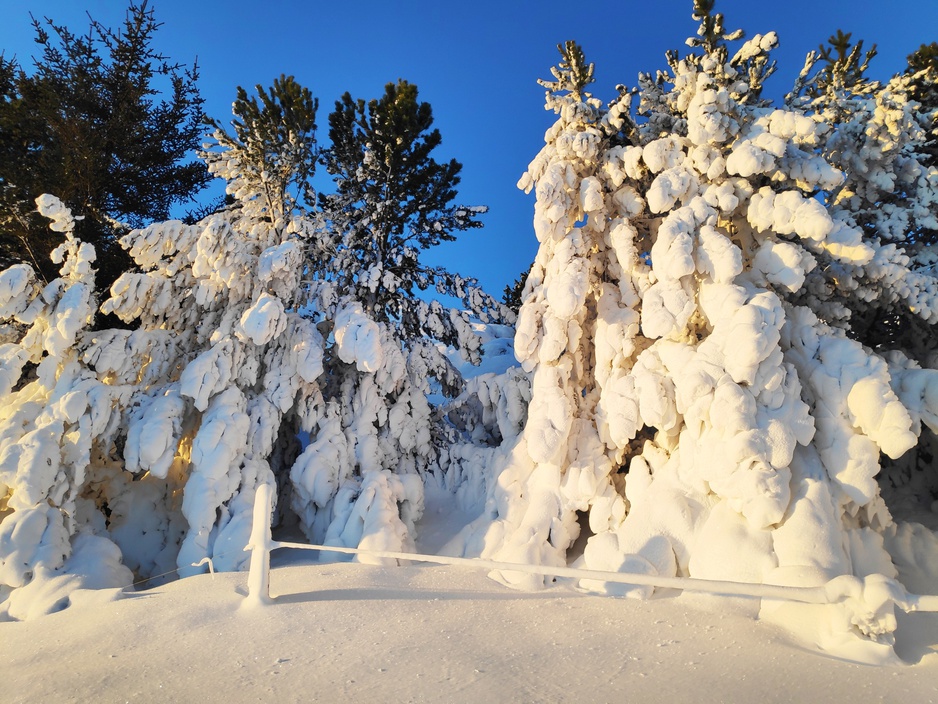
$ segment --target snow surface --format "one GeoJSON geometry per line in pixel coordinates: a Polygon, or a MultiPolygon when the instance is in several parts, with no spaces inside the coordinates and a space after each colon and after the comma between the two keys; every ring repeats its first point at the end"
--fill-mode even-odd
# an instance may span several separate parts
{"type": "MultiPolygon", "coordinates": [[[[546,590],[530,594],[507,589],[477,571],[454,567],[410,565],[403,567],[311,562],[312,552],[281,550],[272,554],[271,606],[245,608],[247,572],[200,575],[142,592],[82,591],[73,594],[71,608],[33,621],[0,623],[0,675],[6,702],[311,701],[489,702],[714,701],[730,702],[853,701],[938,702],[938,614],[903,615],[896,649],[908,664],[883,667],[862,666],[833,659],[792,640],[777,627],[745,617],[726,602],[665,592],[645,601],[583,594],[562,580],[546,590]]],[[[451,506],[447,493],[427,488],[428,507],[419,528],[431,541],[416,547],[434,553],[472,517],[451,506]]]]}

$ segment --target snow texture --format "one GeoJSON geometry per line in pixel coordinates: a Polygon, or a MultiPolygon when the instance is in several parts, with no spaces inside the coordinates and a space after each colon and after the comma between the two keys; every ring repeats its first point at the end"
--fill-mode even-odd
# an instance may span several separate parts
{"type": "MultiPolygon", "coordinates": [[[[568,69],[556,69],[546,103],[559,117],[518,186],[536,194],[533,230],[539,244],[514,332],[514,367],[505,331],[488,325],[497,307],[471,280],[431,269],[406,282],[385,264],[412,266],[417,254],[403,246],[393,260],[343,272],[353,249],[339,232],[333,257],[320,251],[321,223],[301,210],[287,191],[272,200],[237,144],[207,155],[211,172],[225,178],[238,203],[192,225],[171,221],[132,231],[121,240],[140,270],[120,276],[100,310],[133,323],[134,330],[94,330],[94,249],[73,237],[74,216],[52,195],[37,199],[38,209],[66,239],[53,255],[62,274],[43,288],[26,264],[0,272],[0,315],[18,334],[0,348],[0,582],[0,616],[24,620],[62,608],[80,589],[122,586],[173,571],[190,576],[208,556],[220,570],[244,568],[255,494],[260,486],[277,487],[276,521],[295,517],[314,542],[397,551],[414,550],[428,486],[449,490],[476,519],[447,549],[504,561],[775,584],[829,587],[839,603],[820,608],[763,601],[752,609],[793,628],[812,622],[815,642],[836,655],[863,662],[889,662],[896,634],[890,579],[934,573],[934,534],[925,527],[895,522],[884,497],[906,502],[936,491],[919,470],[938,434],[938,345],[930,328],[938,319],[937,261],[927,233],[937,228],[938,178],[924,157],[924,120],[908,99],[909,77],[845,97],[796,94],[778,109],[759,96],[775,34],[756,35],[727,61],[730,32],[712,43],[692,37],[688,56],[669,55],[669,72],[639,78],[641,123],[633,120],[628,90],[607,106],[583,91],[568,69]],[[920,341],[888,351],[863,338],[863,316],[897,315],[929,332],[920,341]],[[389,313],[377,298],[413,284],[460,296],[474,315],[420,299],[389,313]]],[[[515,588],[544,588],[544,577],[501,571],[491,576],[515,588]]],[[[579,588],[648,598],[652,589],[582,581],[579,588]]]]}

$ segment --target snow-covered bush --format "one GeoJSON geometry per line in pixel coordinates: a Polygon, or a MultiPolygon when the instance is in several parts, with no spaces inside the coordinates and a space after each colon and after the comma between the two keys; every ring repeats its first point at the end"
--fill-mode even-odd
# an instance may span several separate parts
{"type": "Polygon", "coordinates": [[[37,199],[38,210],[66,240],[51,254],[54,262],[61,265],[60,277],[41,288],[32,269],[23,263],[0,273],[0,313],[7,324],[0,356],[3,403],[0,420],[0,610],[18,619],[35,613],[35,602],[41,602],[40,612],[64,607],[73,589],[122,586],[132,579],[130,571],[120,563],[120,551],[105,537],[104,520],[90,497],[96,476],[107,471],[111,457],[103,450],[99,438],[113,436],[119,419],[115,408],[130,395],[126,388],[102,383],[83,361],[96,304],[94,292],[94,249],[73,237],[74,217],[60,201],[46,194],[37,199]],[[19,588],[27,597],[15,600],[9,595],[19,588]]]}
{"type": "MultiPolygon", "coordinates": [[[[768,54],[778,41],[774,33],[754,36],[730,55],[729,44],[742,35],[725,31],[710,2],[697,2],[695,17],[702,23],[689,55],[668,54],[669,71],[640,77],[639,121],[631,117],[632,93],[624,90],[608,107],[584,91],[593,72],[574,43],[561,47],[563,59],[547,86],[547,104],[559,117],[518,186],[536,192],[534,228],[540,244],[517,323],[515,354],[534,379],[527,423],[520,436],[499,454],[489,486],[488,513],[467,536],[467,552],[507,561],[563,565],[585,525],[588,537],[579,564],[589,568],[781,584],[816,585],[840,575],[897,574],[882,541],[893,521],[876,484],[882,455],[897,459],[914,446],[923,424],[934,429],[936,374],[897,352],[886,356],[849,337],[849,312],[882,294],[930,322],[938,309],[930,294],[936,282],[893,242],[871,236],[858,216],[841,206],[851,163],[832,164],[825,151],[850,124],[828,124],[820,113],[791,106],[776,108],[761,97],[762,82],[774,69],[768,54]],[[903,290],[902,282],[921,282],[918,296],[903,290]]],[[[887,650],[896,621],[887,619],[851,626],[861,641],[887,650]]],[[[936,214],[926,186],[908,196],[909,205],[936,214]]],[[[531,588],[543,582],[540,577],[502,572],[503,582],[531,588]]],[[[824,641],[837,649],[839,632],[824,641]]],[[[916,170],[916,184],[931,177],[916,170]]]]}

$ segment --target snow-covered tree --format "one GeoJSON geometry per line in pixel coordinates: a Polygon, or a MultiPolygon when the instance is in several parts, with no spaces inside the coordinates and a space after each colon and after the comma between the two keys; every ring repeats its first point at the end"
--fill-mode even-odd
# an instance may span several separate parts
{"type": "MultiPolygon", "coordinates": [[[[419,265],[419,250],[468,225],[479,210],[452,206],[458,163],[439,171],[422,145],[430,111],[406,85],[392,111],[407,123],[409,109],[420,118],[401,155],[386,149],[390,163],[407,163],[414,191],[396,190],[385,206],[407,214],[375,250],[377,240],[360,237],[380,205],[368,194],[359,201],[324,199],[321,212],[310,182],[319,154],[315,136],[316,100],[289,76],[252,96],[239,88],[230,133],[218,123],[203,155],[211,173],[226,180],[234,204],[192,225],[172,220],[130,232],[121,242],[139,269],[117,279],[100,311],[117,316],[133,329],[94,330],[94,249],[73,237],[74,219],[57,198],[42,196],[38,208],[67,239],[56,253],[62,275],[43,289],[27,264],[0,273],[0,314],[5,322],[0,380],[6,401],[0,415],[0,607],[17,619],[67,603],[69,591],[80,586],[126,586],[133,578],[194,573],[206,556],[220,569],[238,569],[245,561],[255,493],[261,483],[278,486],[278,517],[293,509],[305,530],[317,540],[398,550],[411,549],[423,502],[423,473],[443,473],[452,463],[447,442],[461,433],[471,440],[475,419],[491,445],[493,391],[476,414],[468,401],[438,408],[427,395],[458,396],[463,378],[444,353],[450,344],[478,364],[482,339],[466,314],[416,297],[430,283],[448,293],[461,295],[478,316],[499,316],[502,310],[470,280],[419,265]]],[[[512,407],[514,431],[522,423],[520,401],[512,407]]],[[[329,161],[342,183],[341,160],[329,161]]]]}
{"type": "Polygon", "coordinates": [[[839,33],[829,39],[830,46],[811,53],[787,103],[832,126],[821,138],[818,151],[845,176],[835,187],[818,189],[833,215],[863,232],[865,241],[876,251],[872,261],[859,267],[819,267],[809,275],[810,287],[830,291],[811,304],[823,318],[846,329],[853,338],[881,351],[899,348],[918,361],[932,365],[938,341],[934,334],[935,310],[934,266],[938,258],[938,176],[929,146],[933,138],[934,108],[925,109],[914,96],[926,97],[928,81],[934,81],[935,70],[924,60],[922,68],[898,74],[885,85],[867,78],[865,72],[876,51],[862,52],[862,41],[852,46],[849,34],[839,33]]]}
{"type": "MultiPolygon", "coordinates": [[[[834,217],[860,230],[874,254],[870,262],[860,267],[825,261],[807,276],[805,302],[823,319],[846,330],[847,335],[882,354],[890,366],[892,385],[900,397],[923,395],[923,367],[934,368],[938,362],[938,336],[936,332],[938,284],[934,270],[938,259],[938,171],[934,156],[936,106],[933,92],[938,71],[927,46],[909,57],[909,67],[884,84],[867,79],[865,72],[876,48],[864,53],[861,41],[852,46],[849,34],[838,33],[809,57],[788,102],[831,126],[820,142],[819,151],[845,175],[841,184],[819,192],[834,217]]],[[[897,461],[886,457],[879,480],[892,505],[908,513],[926,511],[938,495],[938,474],[934,470],[936,437],[927,426],[920,431],[917,447],[897,461]]]]}
{"type": "MultiPolygon", "coordinates": [[[[49,196],[39,200],[40,209],[68,239],[62,276],[40,292],[24,264],[4,272],[4,317],[27,329],[4,348],[5,405],[0,455],[0,479],[6,496],[0,532],[0,582],[5,590],[22,587],[48,591],[47,579],[68,580],[75,570],[66,563],[93,537],[110,548],[97,550],[111,568],[89,570],[113,576],[112,587],[131,582],[130,567],[139,578],[171,572],[192,573],[193,563],[210,556],[222,570],[243,564],[256,486],[277,481],[298,451],[296,433],[312,407],[322,406],[316,381],[322,372],[323,337],[299,309],[307,222],[294,216],[288,188],[295,171],[315,162],[311,122],[293,122],[273,140],[263,129],[276,110],[310,111],[310,98],[288,78],[276,83],[259,111],[256,100],[240,96],[234,110],[243,122],[234,139],[216,130],[218,149],[205,155],[211,171],[227,180],[237,205],[192,226],[173,220],[130,232],[121,242],[141,271],[120,276],[101,310],[134,324],[134,329],[89,330],[94,314],[92,248],[71,237],[73,219],[60,203],[49,196]],[[259,171],[255,140],[268,139],[265,167],[277,166],[276,180],[259,171]]],[[[13,597],[6,610],[17,616],[13,597]]]]}
{"type": "Polygon", "coordinates": [[[470,313],[483,322],[497,322],[511,314],[481,290],[476,281],[420,262],[422,251],[455,237],[455,233],[480,226],[477,218],[486,208],[454,204],[461,166],[455,159],[440,165],[431,155],[441,141],[429,104],[418,101],[417,87],[404,81],[387,85],[383,97],[367,102],[344,95],[329,118],[331,143],[322,160],[337,185],[334,193],[320,195],[322,238],[308,260],[311,297],[321,327],[334,343],[326,353],[325,409],[291,474],[294,484],[293,507],[311,539],[397,550],[410,549],[423,503],[421,472],[445,470],[449,465],[448,447],[459,432],[445,416],[446,409],[430,403],[429,394],[452,398],[464,390],[462,377],[444,353],[447,346],[458,350],[465,359],[478,364],[482,340],[473,328],[470,313]],[[465,309],[449,308],[424,293],[430,290],[462,300],[465,309]]]}
{"type": "Polygon", "coordinates": [[[36,200],[40,214],[52,221],[51,228],[66,239],[51,255],[54,262],[61,265],[59,277],[42,287],[29,264],[18,264],[0,273],[0,314],[4,321],[4,344],[0,345],[0,395],[4,396],[0,427],[0,610],[18,619],[32,615],[35,601],[45,601],[44,610],[62,608],[71,589],[122,586],[132,579],[131,572],[121,564],[119,549],[105,536],[105,519],[89,496],[97,476],[107,471],[111,459],[96,440],[102,436],[114,436],[119,419],[113,408],[129,397],[128,388],[101,384],[83,359],[88,331],[95,314],[94,247],[74,238],[75,220],[59,199],[44,195],[36,200]],[[15,600],[9,595],[17,589],[22,599],[15,600]]]}
{"type": "Polygon", "coordinates": [[[480,217],[488,208],[454,203],[462,166],[455,160],[440,164],[431,156],[443,139],[434,127],[431,105],[418,100],[417,86],[404,81],[387,84],[383,97],[367,102],[344,94],[329,117],[331,146],[324,152],[324,164],[335,180],[336,192],[321,196],[322,209],[332,228],[332,248],[328,261],[322,262],[323,278],[334,281],[353,295],[376,322],[391,324],[399,338],[409,341],[427,337],[465,350],[470,356],[475,352],[466,339],[465,315],[430,305],[417,293],[428,290],[458,299],[484,322],[500,318],[505,310],[482,290],[475,281],[420,262],[421,252],[453,239],[460,232],[481,227],[480,217]]]}
{"type": "Polygon", "coordinates": [[[927,142],[924,150],[929,154],[927,163],[930,167],[938,165],[938,119],[933,118],[938,108],[938,42],[933,42],[929,44],[923,44],[914,52],[907,57],[908,65],[904,73],[911,76],[909,89],[911,98],[919,103],[920,111],[933,116],[927,129],[927,142]]]}
{"type": "Polygon", "coordinates": [[[128,227],[165,219],[175,205],[188,203],[211,179],[203,163],[191,156],[202,134],[203,102],[198,89],[198,70],[172,62],[156,48],[155,36],[161,24],[146,1],[128,3],[125,20],[114,30],[91,18],[86,32],[74,32],[48,18],[32,18],[38,55],[22,64],[8,54],[0,59],[0,260],[4,268],[13,262],[28,262],[43,284],[57,277],[58,270],[48,256],[62,241],[61,234],[48,229],[33,208],[35,198],[44,193],[53,193],[83,218],[76,225],[76,236],[95,246],[98,293],[103,295],[116,277],[133,265],[117,241],[128,227]]]}
{"type": "MultiPolygon", "coordinates": [[[[907,369],[848,336],[846,302],[894,295],[928,321],[938,312],[927,277],[893,241],[876,241],[830,194],[867,177],[845,173],[861,164],[852,149],[842,164],[832,164],[825,151],[848,125],[835,122],[832,129],[815,110],[773,106],[761,95],[776,34],[757,35],[730,51],[742,32],[727,32],[711,1],[697,0],[694,17],[701,23],[688,55],[667,54],[669,70],[640,77],[639,121],[632,120],[628,90],[606,107],[584,90],[593,74],[577,46],[566,44],[547,93],[547,104],[559,117],[518,186],[536,191],[534,227],[540,245],[517,324],[516,355],[534,379],[527,424],[518,439],[503,450],[489,486],[488,515],[468,537],[467,551],[502,560],[562,565],[583,529],[588,537],[579,564],[592,568],[781,584],[821,585],[835,576],[897,575],[883,541],[897,532],[876,484],[881,454],[897,459],[914,446],[923,423],[934,428],[937,374],[929,369],[907,369]],[[899,289],[900,278],[922,282],[918,298],[899,289]]],[[[852,638],[874,659],[888,649],[896,622],[884,616],[848,623],[842,609],[817,614],[825,647],[848,649],[852,638]]],[[[505,582],[535,587],[541,578],[503,572],[505,582]]]]}
{"type": "Polygon", "coordinates": [[[250,97],[245,89],[239,85],[233,111],[235,116],[231,123],[233,133],[229,134],[220,123],[214,120],[208,121],[213,130],[215,148],[203,153],[205,160],[216,167],[215,174],[228,180],[227,192],[239,201],[241,211],[249,216],[274,222],[283,221],[305,204],[310,207],[316,200],[310,184],[319,154],[315,137],[318,102],[307,88],[300,85],[293,78],[282,75],[268,91],[259,85],[255,87],[258,96],[250,97]]]}

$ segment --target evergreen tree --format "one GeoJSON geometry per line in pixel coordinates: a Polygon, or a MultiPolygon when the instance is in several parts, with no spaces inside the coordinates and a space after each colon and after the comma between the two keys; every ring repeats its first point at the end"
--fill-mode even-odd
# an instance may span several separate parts
{"type": "Polygon", "coordinates": [[[8,402],[0,413],[0,484],[11,493],[0,523],[0,593],[5,599],[10,589],[51,580],[68,583],[69,559],[90,543],[97,553],[84,558],[114,587],[131,579],[119,559],[141,579],[178,568],[187,575],[202,557],[211,556],[219,569],[235,569],[247,559],[244,549],[257,485],[278,483],[289,494],[289,467],[298,454],[297,432],[311,429],[323,404],[318,385],[325,342],[313,323],[300,312],[308,301],[301,283],[308,232],[283,184],[301,183],[315,163],[314,112],[310,94],[287,77],[260,94],[262,107],[241,89],[235,105],[235,138],[216,126],[215,147],[206,156],[211,173],[227,180],[235,197],[231,206],[192,225],[173,220],[135,229],[120,239],[138,269],[120,275],[101,309],[134,327],[89,332],[95,309],[93,247],[74,237],[75,220],[61,202],[47,195],[37,200],[40,210],[67,242],[55,253],[62,266],[59,278],[42,287],[22,263],[0,273],[0,316],[17,324],[15,341],[2,346],[0,390],[8,402]],[[67,410],[54,400],[70,394],[76,401],[67,410]],[[46,525],[37,535],[20,526],[46,525]]]}
{"type": "Polygon", "coordinates": [[[910,97],[919,103],[927,134],[925,143],[921,150],[928,155],[926,165],[932,167],[938,167],[938,42],[922,45],[914,52],[908,56],[908,66],[904,74],[909,77],[908,89],[910,97]]]}
{"type": "Polygon", "coordinates": [[[845,33],[840,29],[828,39],[827,45],[821,44],[818,48],[817,57],[822,63],[821,68],[813,84],[815,93],[820,94],[827,90],[840,91],[845,90],[854,94],[868,93],[879,87],[878,82],[868,80],[865,75],[871,61],[878,53],[875,43],[869,51],[863,52],[863,40],[859,40],[855,45],[851,41],[852,33],[845,33]]]}
{"type": "Polygon", "coordinates": [[[431,105],[418,101],[417,87],[403,80],[387,84],[383,97],[366,102],[344,94],[329,117],[331,147],[324,152],[324,164],[336,182],[336,193],[321,196],[322,209],[333,233],[334,251],[325,276],[351,292],[377,322],[391,324],[405,341],[428,335],[447,344],[459,345],[463,325],[447,312],[427,304],[417,293],[429,289],[461,299],[468,309],[485,319],[500,315],[500,305],[480,290],[476,282],[438,267],[425,266],[418,260],[422,251],[455,238],[456,233],[483,226],[477,217],[488,209],[454,204],[461,166],[455,159],[440,164],[431,156],[441,142],[440,130],[434,129],[431,105]]]}
{"type": "Polygon", "coordinates": [[[35,212],[34,199],[43,193],[56,193],[76,214],[76,236],[97,247],[98,287],[103,290],[132,263],[117,243],[123,222],[136,228],[151,220],[166,220],[173,205],[186,202],[210,180],[203,163],[186,158],[199,145],[203,104],[197,88],[198,71],[171,63],[151,46],[159,25],[146,1],[130,5],[122,29],[114,31],[93,20],[87,35],[76,34],[50,20],[32,20],[41,52],[32,75],[11,59],[0,58],[0,256],[7,263],[27,261],[47,283],[58,275],[48,256],[63,238],[49,231],[35,212]],[[169,93],[160,99],[156,84],[168,81],[169,93]]]}
{"type": "MultiPolygon", "coordinates": [[[[822,613],[821,646],[878,662],[890,658],[894,625],[887,591],[897,571],[883,543],[898,551],[916,532],[894,524],[876,479],[883,457],[903,457],[936,422],[938,371],[920,368],[897,351],[881,355],[847,336],[850,311],[876,305],[879,299],[906,301],[923,322],[938,316],[938,287],[883,234],[874,238],[868,229],[887,223],[861,219],[871,201],[852,198],[869,181],[883,192],[892,174],[904,174],[901,206],[925,219],[933,201],[914,154],[870,148],[888,137],[887,121],[899,143],[916,130],[904,118],[910,105],[894,92],[867,98],[866,131],[853,132],[853,121],[827,120],[797,108],[774,108],[760,95],[776,34],[756,35],[730,52],[743,33],[728,31],[710,1],[694,3],[699,29],[688,54],[667,53],[669,70],[640,77],[639,121],[631,122],[626,90],[606,106],[583,90],[586,61],[566,44],[545,101],[559,116],[518,186],[535,192],[535,231],[540,247],[525,289],[515,340],[516,355],[533,380],[526,425],[493,460],[487,505],[497,518],[468,537],[465,551],[501,561],[565,565],[569,548],[587,531],[584,552],[576,564],[595,569],[779,584],[839,584],[865,601],[834,605],[822,613]],[[835,142],[840,149],[836,166],[829,162],[835,142]]],[[[505,571],[499,575],[504,582],[533,588],[542,578],[505,571]]],[[[786,620],[799,608],[763,604],[764,613],[786,620]]],[[[831,102],[852,98],[845,89],[822,89],[831,102]]],[[[621,588],[590,581],[584,587],[607,591],[621,588]]],[[[927,489],[917,498],[928,507],[935,496],[927,489]]],[[[637,586],[625,592],[648,595],[650,588],[637,586]]]]}
{"type": "MultiPolygon", "coordinates": [[[[374,252],[349,251],[372,243],[351,237],[367,225],[318,213],[309,183],[316,165],[315,99],[291,78],[282,77],[252,97],[239,88],[230,132],[214,122],[214,142],[203,155],[211,173],[226,180],[233,203],[197,223],[166,221],[133,230],[119,240],[137,267],[117,279],[101,309],[134,327],[90,332],[96,307],[92,246],[75,237],[76,220],[58,198],[42,196],[37,207],[67,241],[53,253],[61,274],[44,287],[25,263],[0,272],[0,311],[8,343],[0,346],[0,391],[9,401],[0,412],[0,492],[8,494],[0,518],[0,608],[19,618],[9,595],[19,589],[72,588],[88,582],[70,575],[73,558],[98,576],[98,586],[126,584],[133,572],[145,578],[177,568],[184,576],[200,569],[192,565],[208,555],[221,570],[243,565],[254,495],[259,484],[277,485],[279,517],[291,506],[306,533],[319,542],[397,550],[412,549],[423,502],[423,479],[459,465],[446,444],[459,430],[427,396],[437,390],[454,397],[463,387],[458,372],[432,339],[406,338],[390,316],[379,320],[373,302],[394,300],[389,277],[372,288],[354,286],[358,272],[337,270],[336,263],[379,262],[374,252]],[[300,453],[298,433],[309,433],[309,445],[300,453]],[[384,286],[390,295],[361,299],[384,286]]],[[[483,440],[517,432],[523,420],[524,384],[503,392],[485,387],[483,440]]],[[[430,171],[428,189],[399,199],[427,197],[429,210],[445,223],[469,221],[470,215],[446,214],[456,167],[430,171]]],[[[478,360],[480,343],[465,313],[425,303],[425,329],[433,332],[433,316],[447,319],[465,356],[478,360]]],[[[423,221],[422,207],[411,206],[412,220],[431,232],[416,239],[429,243],[440,231],[423,221]]],[[[389,253],[408,237],[402,225],[387,225],[389,253]]]]}
{"type": "Polygon", "coordinates": [[[819,140],[819,152],[844,175],[842,181],[817,190],[834,214],[862,232],[866,242],[877,249],[873,266],[821,266],[809,275],[812,290],[830,289],[842,305],[836,309],[827,302],[823,318],[847,331],[852,337],[880,351],[901,350],[919,362],[932,366],[938,351],[938,338],[934,330],[935,264],[938,259],[938,176],[934,168],[935,112],[919,101],[928,99],[935,72],[926,47],[909,57],[909,68],[883,84],[865,77],[876,48],[863,53],[861,41],[853,46],[850,35],[839,31],[829,39],[829,46],[810,53],[787,103],[832,126],[819,140]]]}
{"type": "Polygon", "coordinates": [[[311,434],[311,442],[290,471],[294,490],[292,505],[312,540],[409,550],[413,543],[414,524],[423,509],[422,475],[440,474],[458,462],[448,451],[460,428],[445,416],[447,409],[430,400],[431,393],[453,398],[463,390],[463,380],[438,343],[456,348],[466,360],[479,363],[482,344],[469,315],[494,322],[511,315],[472,280],[420,262],[421,252],[481,224],[477,218],[486,208],[454,205],[461,166],[456,160],[439,164],[431,155],[441,142],[429,104],[417,101],[417,87],[404,81],[387,85],[383,97],[366,102],[344,94],[329,117],[331,145],[321,159],[335,180],[336,192],[321,195],[317,242],[308,251],[311,311],[326,337],[335,342],[325,350],[323,390],[324,410],[311,434]],[[451,309],[430,298],[430,289],[461,299],[467,310],[451,309]]]}
{"type": "Polygon", "coordinates": [[[215,150],[201,154],[211,169],[221,169],[228,183],[227,190],[229,196],[239,199],[242,211],[253,202],[253,215],[283,227],[285,219],[295,212],[301,203],[315,204],[310,185],[319,155],[315,137],[318,100],[292,77],[280,76],[267,91],[260,85],[254,86],[258,95],[249,97],[245,89],[239,86],[233,108],[235,119],[230,123],[234,134],[230,134],[213,118],[206,121],[214,129],[215,150]]]}
{"type": "MultiPolygon", "coordinates": [[[[808,289],[828,292],[824,318],[890,360],[895,387],[902,388],[902,378],[928,378],[926,369],[938,367],[938,339],[936,306],[938,287],[934,266],[938,263],[938,171],[936,161],[938,92],[936,88],[938,44],[924,45],[908,57],[908,68],[882,85],[864,76],[875,49],[863,55],[861,42],[851,46],[849,34],[839,33],[830,39],[831,50],[810,54],[790,103],[815,114],[819,120],[833,126],[820,140],[819,151],[845,174],[841,185],[819,191],[834,216],[859,229],[876,253],[870,265],[856,267],[825,263],[808,276],[808,289]],[[833,307],[829,299],[835,299],[842,305],[833,307]]],[[[933,470],[938,440],[927,423],[921,428],[915,448],[898,458],[883,456],[878,480],[892,505],[909,507],[938,498],[938,478],[933,470]]],[[[815,294],[806,297],[816,310],[819,297],[815,294]]]]}
{"type": "Polygon", "coordinates": [[[502,303],[513,312],[517,315],[523,302],[523,294],[528,277],[533,267],[533,262],[531,266],[525,271],[511,284],[504,288],[502,303]]]}

